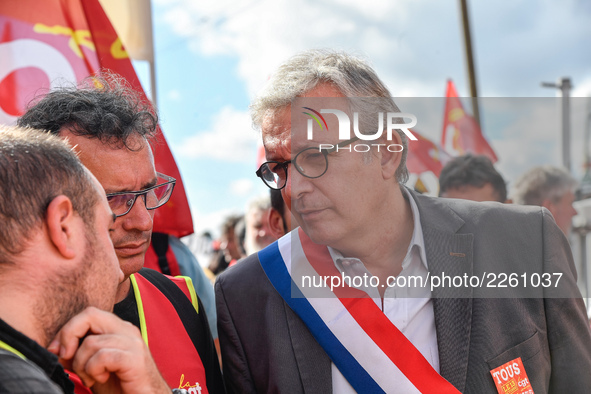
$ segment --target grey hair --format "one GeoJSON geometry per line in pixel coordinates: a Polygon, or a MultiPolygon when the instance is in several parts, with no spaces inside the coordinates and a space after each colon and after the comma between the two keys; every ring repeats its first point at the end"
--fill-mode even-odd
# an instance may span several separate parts
{"type": "Polygon", "coordinates": [[[257,210],[258,211],[263,211],[267,210],[272,207],[271,206],[271,202],[270,197],[268,193],[266,193],[252,199],[248,204],[246,212],[248,213],[249,212],[257,210]]]}
{"type": "MultiPolygon", "coordinates": [[[[359,122],[359,129],[368,133],[377,131],[379,119],[375,116],[377,112],[400,112],[393,100],[389,91],[368,63],[364,60],[346,53],[337,51],[316,49],[303,52],[296,55],[280,66],[276,72],[270,79],[261,93],[250,106],[254,128],[260,128],[264,118],[273,115],[291,104],[292,100],[311,90],[321,83],[328,83],[334,85],[344,96],[355,99],[350,101],[352,111],[360,113],[359,122]],[[379,100],[375,97],[384,98],[379,100]]],[[[403,147],[401,161],[396,173],[396,178],[401,185],[408,180],[408,172],[406,166],[407,148],[408,144],[406,136],[401,130],[397,130],[403,147]]]]}
{"type": "Polygon", "coordinates": [[[515,185],[512,191],[512,198],[515,203],[523,205],[542,205],[546,199],[554,203],[558,202],[562,198],[566,192],[574,190],[577,186],[577,182],[565,169],[546,165],[532,168],[515,181],[515,185]]]}

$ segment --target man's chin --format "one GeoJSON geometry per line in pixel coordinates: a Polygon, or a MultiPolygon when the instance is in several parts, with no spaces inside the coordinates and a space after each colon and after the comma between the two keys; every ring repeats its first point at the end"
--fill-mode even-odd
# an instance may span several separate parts
{"type": "Polygon", "coordinates": [[[113,312],[114,306],[118,301],[117,298],[117,294],[115,291],[112,296],[105,299],[106,300],[101,300],[102,302],[101,303],[96,305],[91,305],[101,310],[109,312],[113,312]]]}
{"type": "Polygon", "coordinates": [[[146,252],[131,256],[122,256],[118,255],[119,263],[122,271],[123,271],[125,279],[129,278],[130,275],[135,273],[139,271],[143,267],[145,258],[145,253],[146,252]]]}
{"type": "Polygon", "coordinates": [[[331,246],[335,242],[334,232],[331,232],[329,228],[324,228],[324,226],[312,225],[314,226],[308,226],[302,225],[301,227],[306,234],[315,244],[331,246]]]}

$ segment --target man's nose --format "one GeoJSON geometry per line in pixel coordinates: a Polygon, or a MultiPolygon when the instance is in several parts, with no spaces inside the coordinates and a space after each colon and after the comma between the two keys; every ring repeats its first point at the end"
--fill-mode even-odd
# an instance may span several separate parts
{"type": "Polygon", "coordinates": [[[578,212],[571,203],[570,209],[571,213],[570,211],[571,216],[575,216],[579,213],[578,212]]]}
{"type": "MultiPolygon", "coordinates": [[[[298,199],[304,194],[312,190],[312,179],[304,176],[297,171],[293,162],[290,166],[291,171],[287,180],[286,187],[286,193],[288,193],[290,202],[291,202],[291,198],[298,199]]],[[[289,203],[288,205],[291,210],[291,206],[289,203]]]]}
{"type": "Polygon", "coordinates": [[[290,210],[291,208],[291,178],[290,173],[293,168],[294,167],[289,167],[288,170],[288,176],[286,180],[286,184],[284,188],[281,191],[282,196],[285,203],[290,210]]]}

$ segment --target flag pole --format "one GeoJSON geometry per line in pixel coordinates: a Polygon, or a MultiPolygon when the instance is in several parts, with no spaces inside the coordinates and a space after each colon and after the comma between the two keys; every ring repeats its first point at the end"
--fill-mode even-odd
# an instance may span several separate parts
{"type": "Polygon", "coordinates": [[[152,103],[157,110],[158,108],[158,101],[156,79],[155,55],[154,44],[154,32],[152,20],[152,5],[150,0],[147,3],[149,18],[150,42],[151,46],[150,51],[151,56],[149,60],[150,75],[151,95],[152,103]]]}
{"type": "Polygon", "coordinates": [[[149,63],[150,73],[151,98],[153,106],[157,109],[158,108],[157,99],[156,75],[155,66],[155,60],[153,59],[148,62],[149,63]]]}
{"type": "Polygon", "coordinates": [[[478,101],[478,96],[474,63],[471,39],[469,18],[468,11],[467,0],[460,0],[460,6],[463,29],[464,40],[468,75],[470,89],[470,93],[472,102],[473,116],[478,125],[482,130],[480,119],[478,101]]]}

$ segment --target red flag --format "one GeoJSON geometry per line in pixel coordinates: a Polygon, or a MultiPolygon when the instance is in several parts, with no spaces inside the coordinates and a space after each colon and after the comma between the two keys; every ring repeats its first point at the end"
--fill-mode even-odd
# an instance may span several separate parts
{"type": "Polygon", "coordinates": [[[413,135],[417,136],[417,141],[408,141],[408,145],[407,168],[410,173],[419,174],[430,171],[438,178],[443,167],[451,157],[439,146],[427,138],[418,133],[416,130],[412,130],[413,135]]]}
{"type": "MultiPolygon", "coordinates": [[[[145,97],[143,90],[127,54],[102,8],[97,0],[1,0],[0,5],[0,123],[13,124],[24,111],[27,103],[39,92],[45,91],[66,81],[78,82],[102,68],[110,69],[123,77],[145,97]]],[[[156,170],[178,179],[170,202],[156,211],[154,221],[154,231],[172,234],[180,237],[193,233],[193,223],[181,176],[164,136],[158,127],[157,143],[153,144],[156,170]]]]}
{"type": "Polygon", "coordinates": [[[485,138],[479,126],[471,115],[466,114],[461,103],[454,85],[452,81],[448,79],[447,88],[442,137],[441,144],[450,153],[457,156],[469,153],[487,156],[493,163],[497,161],[497,157],[494,151],[485,138]]]}

